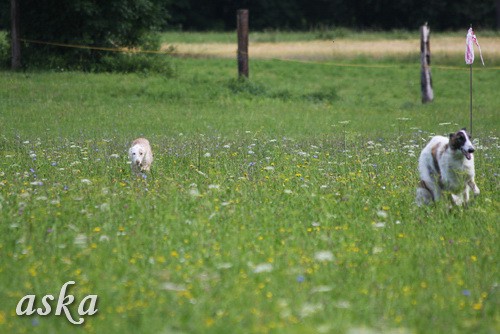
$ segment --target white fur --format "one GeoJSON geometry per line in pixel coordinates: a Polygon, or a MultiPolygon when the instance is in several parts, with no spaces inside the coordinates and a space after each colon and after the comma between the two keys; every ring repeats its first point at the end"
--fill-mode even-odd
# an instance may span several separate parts
{"type": "Polygon", "coordinates": [[[475,173],[473,152],[474,148],[466,131],[463,129],[454,134],[450,134],[449,138],[441,136],[434,136],[422,151],[419,160],[419,169],[421,180],[416,195],[416,201],[419,206],[440,200],[443,191],[450,192],[453,202],[457,205],[465,204],[470,200],[469,193],[471,189],[476,196],[481,192],[474,181],[475,173]],[[457,138],[461,137],[460,147],[453,147],[458,144],[457,138]]]}
{"type": "Polygon", "coordinates": [[[153,156],[149,141],[144,138],[138,138],[133,141],[129,150],[129,157],[131,165],[132,171],[138,174],[142,172],[149,171],[153,160],[153,156]]]}

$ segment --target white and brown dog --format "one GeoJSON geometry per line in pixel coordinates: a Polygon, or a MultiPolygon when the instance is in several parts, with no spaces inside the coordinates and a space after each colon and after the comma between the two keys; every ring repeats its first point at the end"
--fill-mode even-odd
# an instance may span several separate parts
{"type": "Polygon", "coordinates": [[[470,137],[465,128],[463,129],[449,135],[449,138],[442,136],[434,136],[421,152],[419,159],[419,170],[421,180],[417,189],[416,196],[417,205],[429,204],[436,201],[440,198],[443,191],[447,191],[451,193],[451,198],[456,205],[466,204],[469,200],[469,192],[471,189],[476,196],[481,192],[474,181],[475,173],[473,153],[475,150],[470,137]]]}
{"type": "Polygon", "coordinates": [[[153,156],[150,144],[148,140],[144,138],[136,138],[131,144],[129,151],[129,157],[131,165],[132,171],[138,174],[149,171],[153,160],[153,156]]]}

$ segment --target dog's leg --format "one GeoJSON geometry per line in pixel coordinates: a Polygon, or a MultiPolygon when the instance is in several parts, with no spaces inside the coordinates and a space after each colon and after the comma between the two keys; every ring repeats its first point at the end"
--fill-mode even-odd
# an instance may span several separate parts
{"type": "Polygon", "coordinates": [[[479,195],[480,194],[480,190],[477,186],[474,181],[474,179],[472,179],[468,181],[467,184],[473,192],[475,196],[479,195]]]}
{"type": "Polygon", "coordinates": [[[431,192],[433,201],[436,202],[440,199],[442,190],[443,188],[441,181],[437,176],[431,175],[432,180],[426,180],[425,183],[427,189],[431,192]]]}
{"type": "Polygon", "coordinates": [[[418,187],[416,193],[416,205],[420,207],[424,205],[429,205],[432,201],[432,196],[430,192],[426,189],[418,187]]]}
{"type": "Polygon", "coordinates": [[[141,176],[142,175],[141,168],[141,167],[134,163],[131,164],[132,173],[137,177],[141,176]]]}
{"type": "Polygon", "coordinates": [[[467,198],[465,198],[465,193],[459,195],[451,193],[451,199],[453,203],[457,206],[461,206],[465,204],[467,202],[467,198]]]}
{"type": "Polygon", "coordinates": [[[464,203],[465,205],[469,202],[470,198],[469,192],[470,194],[470,188],[468,184],[464,186],[466,187],[465,188],[463,193],[464,203]]]}
{"type": "Polygon", "coordinates": [[[418,206],[427,205],[434,201],[435,201],[434,195],[432,191],[425,181],[421,180],[417,188],[416,193],[416,203],[418,206]]]}

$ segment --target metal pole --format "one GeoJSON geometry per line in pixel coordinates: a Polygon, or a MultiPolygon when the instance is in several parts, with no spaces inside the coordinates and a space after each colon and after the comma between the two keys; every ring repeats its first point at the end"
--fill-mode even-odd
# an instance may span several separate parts
{"type": "Polygon", "coordinates": [[[472,112],[472,64],[470,64],[470,127],[469,131],[472,136],[472,117],[473,119],[472,112]]]}

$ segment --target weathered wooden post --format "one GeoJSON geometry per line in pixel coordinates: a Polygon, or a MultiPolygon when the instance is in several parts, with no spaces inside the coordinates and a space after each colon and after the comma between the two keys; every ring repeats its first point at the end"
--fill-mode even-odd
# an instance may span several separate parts
{"type": "Polygon", "coordinates": [[[433,102],[433,97],[432,81],[430,67],[430,29],[426,23],[420,28],[421,38],[421,85],[422,99],[422,103],[433,102]]]}
{"type": "Polygon", "coordinates": [[[19,35],[19,20],[20,16],[19,11],[19,5],[18,0],[11,0],[11,69],[15,70],[21,67],[21,49],[19,35]]]}
{"type": "Polygon", "coordinates": [[[239,9],[237,12],[237,25],[238,47],[237,53],[238,71],[238,75],[239,77],[243,76],[247,78],[249,77],[248,58],[248,9],[239,9]]]}

